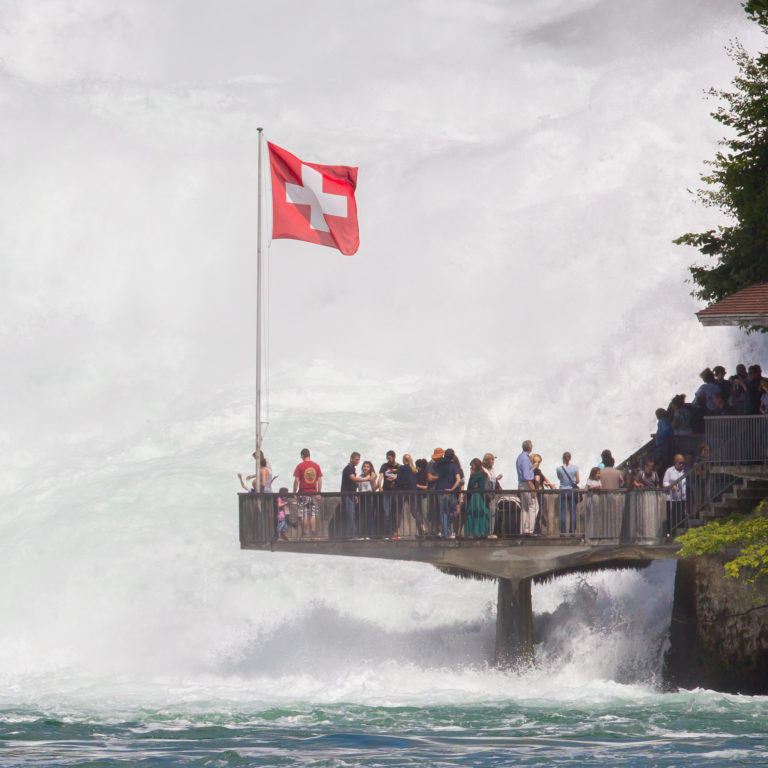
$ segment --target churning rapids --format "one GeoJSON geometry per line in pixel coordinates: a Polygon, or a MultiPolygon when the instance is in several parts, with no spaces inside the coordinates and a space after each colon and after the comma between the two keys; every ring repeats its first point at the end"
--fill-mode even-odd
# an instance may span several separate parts
{"type": "Polygon", "coordinates": [[[155,441],[125,446],[98,463],[72,456],[50,486],[21,488],[2,508],[2,559],[6,586],[0,594],[0,765],[200,765],[559,765],[698,765],[739,756],[741,765],[758,765],[766,759],[765,728],[768,700],[702,691],[662,693],[660,674],[670,616],[674,563],[660,562],[648,568],[568,577],[533,587],[537,659],[534,667],[506,673],[490,668],[495,632],[495,583],[453,578],[424,565],[238,551],[234,475],[214,473],[216,450],[205,425],[224,435],[237,421],[235,407],[228,416],[177,425],[155,441]]]}
{"type": "Polygon", "coordinates": [[[0,5],[0,251],[0,351],[3,380],[0,422],[0,768],[16,766],[334,766],[764,766],[768,700],[698,691],[662,692],[660,675],[672,598],[673,565],[566,578],[533,588],[537,664],[511,673],[493,669],[495,584],[450,577],[426,566],[242,552],[238,549],[235,472],[252,470],[256,125],[275,142],[312,161],[358,165],[361,250],[353,259],[287,240],[274,245],[268,259],[270,392],[265,450],[284,483],[306,444],[334,488],[351,449],[378,463],[389,448],[419,456],[450,445],[465,462],[489,449],[508,478],[522,439],[531,438],[549,477],[565,449],[584,472],[607,446],[623,457],[649,438],[655,408],[693,386],[705,365],[768,362],[766,340],[697,324],[685,279],[693,255],[671,244],[674,237],[718,224],[688,195],[719,137],[701,90],[727,86],[734,70],[722,47],[735,35],[751,50],[764,46],[736,0],[548,0],[544,2],[214,2],[210,0],[21,0],[0,5]]]}

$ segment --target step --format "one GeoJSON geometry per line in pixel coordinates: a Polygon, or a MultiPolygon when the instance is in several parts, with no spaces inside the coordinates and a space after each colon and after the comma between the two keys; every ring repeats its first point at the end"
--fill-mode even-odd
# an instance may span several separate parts
{"type": "Polygon", "coordinates": [[[733,493],[725,493],[716,501],[712,503],[717,504],[731,504],[735,507],[742,507],[746,506],[751,507],[756,507],[763,499],[763,497],[755,498],[751,496],[742,496],[741,494],[737,495],[733,493]]]}
{"type": "Polygon", "coordinates": [[[752,499],[759,501],[767,497],[768,497],[768,488],[765,489],[749,488],[744,489],[739,487],[734,495],[738,496],[739,498],[752,499]]]}
{"type": "Polygon", "coordinates": [[[757,505],[755,501],[750,499],[733,499],[729,500],[725,500],[712,503],[711,508],[714,510],[720,510],[722,514],[727,514],[731,511],[737,511],[739,512],[750,511],[756,507],[757,505]]]}

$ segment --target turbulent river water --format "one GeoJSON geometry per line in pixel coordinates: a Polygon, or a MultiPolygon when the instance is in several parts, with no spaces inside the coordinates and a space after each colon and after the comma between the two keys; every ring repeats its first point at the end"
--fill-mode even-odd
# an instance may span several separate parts
{"type": "Polygon", "coordinates": [[[0,3],[0,251],[0,353],[3,381],[0,420],[0,766],[446,766],[450,765],[629,766],[766,765],[768,699],[698,691],[664,692],[661,677],[674,579],[672,563],[565,578],[533,587],[537,659],[530,669],[493,670],[496,587],[492,582],[456,579],[423,565],[239,551],[234,474],[252,467],[257,164],[256,128],[307,161],[359,165],[360,253],[352,259],[290,240],[274,243],[268,256],[266,451],[284,484],[305,444],[324,468],[332,491],[351,449],[380,464],[387,448],[420,456],[451,445],[464,462],[491,450],[508,478],[523,439],[531,438],[551,479],[565,449],[586,474],[606,446],[622,458],[649,438],[655,410],[678,392],[693,393],[702,367],[768,361],[766,338],[698,325],[686,280],[695,255],[671,244],[680,234],[725,224],[689,196],[721,136],[701,90],[726,87],[735,71],[722,46],[737,37],[753,52],[765,41],[737,0],[482,2],[268,2],[39,0],[0,3]]]}
{"type": "Polygon", "coordinates": [[[448,577],[426,565],[238,551],[233,476],[217,480],[195,468],[190,447],[171,460],[150,456],[147,447],[133,448],[112,465],[86,467],[68,480],[62,472],[56,493],[29,490],[4,503],[2,536],[4,584],[0,597],[0,766],[284,766],[535,765],[627,766],[764,765],[768,757],[768,698],[727,695],[705,690],[664,692],[660,675],[670,619],[674,563],[661,562],[644,569],[572,575],[533,587],[537,660],[533,666],[505,672],[491,667],[495,628],[495,583],[448,577]]]}

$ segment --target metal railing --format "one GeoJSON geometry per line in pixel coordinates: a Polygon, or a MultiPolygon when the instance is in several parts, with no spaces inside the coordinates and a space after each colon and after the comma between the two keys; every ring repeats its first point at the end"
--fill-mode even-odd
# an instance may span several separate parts
{"type": "Polygon", "coordinates": [[[668,529],[667,506],[663,490],[580,490],[508,491],[462,491],[445,501],[446,494],[438,492],[321,493],[308,496],[292,495],[288,497],[288,511],[284,523],[278,521],[276,494],[239,493],[241,546],[245,548],[263,546],[279,540],[296,542],[316,540],[423,540],[454,536],[461,539],[538,537],[579,539],[593,545],[656,544],[664,541],[668,529]],[[452,509],[455,502],[457,511],[451,519],[443,518],[443,511],[452,509]],[[534,515],[529,511],[534,500],[537,510],[534,515]]]}
{"type": "Polygon", "coordinates": [[[768,418],[761,415],[744,416],[705,416],[703,420],[705,429],[703,440],[707,447],[707,455],[681,478],[686,484],[685,500],[672,504],[671,524],[673,533],[679,533],[690,527],[693,521],[701,521],[709,509],[709,517],[717,516],[711,509],[738,485],[740,477],[732,471],[744,466],[763,465],[768,463],[768,418]]]}
{"type": "Polygon", "coordinates": [[[749,416],[709,416],[704,418],[705,430],[705,441],[709,450],[709,461],[722,465],[747,465],[768,463],[768,417],[761,415],[751,415],[749,416]]]}

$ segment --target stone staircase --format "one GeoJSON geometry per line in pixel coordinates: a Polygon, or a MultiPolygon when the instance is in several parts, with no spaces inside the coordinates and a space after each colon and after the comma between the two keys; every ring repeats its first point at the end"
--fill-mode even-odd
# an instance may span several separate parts
{"type": "Polygon", "coordinates": [[[759,502],[768,497],[768,477],[748,477],[741,477],[731,489],[723,494],[718,501],[712,503],[700,511],[700,519],[696,521],[690,521],[700,525],[713,519],[723,517],[735,513],[747,513],[753,510],[759,502]]]}

